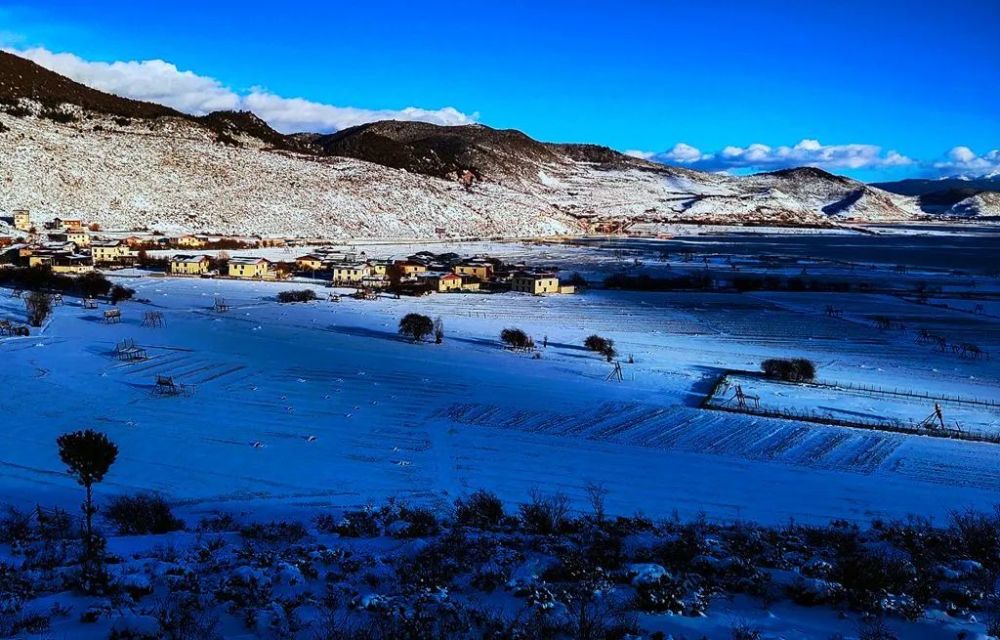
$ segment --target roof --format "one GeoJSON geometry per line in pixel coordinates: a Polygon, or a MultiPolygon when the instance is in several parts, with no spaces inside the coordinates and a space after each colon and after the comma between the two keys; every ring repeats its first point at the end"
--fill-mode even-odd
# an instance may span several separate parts
{"type": "Polygon", "coordinates": [[[171,257],[171,262],[190,263],[199,263],[211,259],[206,255],[199,255],[177,254],[171,257]]]}
{"type": "Polygon", "coordinates": [[[230,258],[229,263],[230,265],[234,264],[239,265],[254,265],[259,264],[262,262],[270,264],[271,261],[261,257],[245,256],[238,256],[230,258]]]}

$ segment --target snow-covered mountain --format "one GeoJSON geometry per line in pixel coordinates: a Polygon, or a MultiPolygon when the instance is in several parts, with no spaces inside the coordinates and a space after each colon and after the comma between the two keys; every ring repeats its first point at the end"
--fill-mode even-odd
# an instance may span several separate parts
{"type": "Polygon", "coordinates": [[[107,227],[344,237],[425,237],[444,229],[454,235],[518,235],[580,232],[601,221],[814,224],[848,221],[908,220],[922,215],[915,198],[894,194],[813,168],[793,169],[742,177],[711,174],[646,162],[600,146],[540,143],[518,131],[493,129],[480,125],[445,127],[413,122],[378,122],[327,135],[310,134],[282,135],[251,114],[223,112],[197,118],[159,105],[128,100],[93,90],[15,56],[0,51],[0,212],[29,207],[43,217],[78,213],[107,227]]]}

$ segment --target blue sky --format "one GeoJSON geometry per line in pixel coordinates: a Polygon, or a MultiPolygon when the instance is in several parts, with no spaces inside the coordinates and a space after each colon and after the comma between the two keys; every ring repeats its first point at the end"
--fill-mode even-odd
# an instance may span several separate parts
{"type": "Polygon", "coordinates": [[[73,54],[80,61],[33,57],[92,85],[196,111],[210,103],[197,91],[208,91],[225,106],[231,95],[286,131],[307,126],[330,129],[384,115],[457,123],[475,120],[491,126],[516,128],[542,140],[593,142],[699,168],[745,171],[806,162],[865,179],[994,170],[1000,159],[1000,61],[1000,1],[952,1],[946,5],[916,2],[643,2],[507,2],[485,3],[372,1],[366,3],[172,2],[164,9],[133,1],[51,1],[24,3],[0,1],[0,43],[17,51],[73,54]],[[164,60],[177,69],[92,67],[87,63],[164,60]],[[153,90],[129,74],[165,73],[153,90]],[[176,84],[185,95],[169,94],[176,84]]]}

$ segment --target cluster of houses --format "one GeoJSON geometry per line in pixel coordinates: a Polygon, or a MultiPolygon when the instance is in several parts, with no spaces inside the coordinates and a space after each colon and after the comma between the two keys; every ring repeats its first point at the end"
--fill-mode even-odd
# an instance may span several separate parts
{"type": "Polygon", "coordinates": [[[369,258],[363,253],[348,252],[332,247],[321,247],[290,262],[273,261],[263,257],[235,256],[220,260],[205,254],[176,254],[169,259],[169,274],[180,276],[218,276],[251,280],[281,280],[295,275],[327,280],[331,286],[350,287],[367,291],[391,290],[397,293],[417,295],[433,292],[515,291],[534,294],[567,294],[576,292],[573,284],[561,283],[555,271],[531,269],[524,265],[509,265],[496,258],[481,256],[466,258],[454,253],[436,254],[426,251],[398,260],[369,258]]]}
{"type": "MultiPolygon", "coordinates": [[[[262,257],[188,252],[175,254],[164,262],[169,276],[224,277],[249,280],[281,280],[295,276],[326,280],[331,286],[352,287],[365,292],[386,291],[414,295],[436,292],[514,291],[535,294],[574,293],[574,285],[560,281],[555,270],[531,268],[523,264],[509,264],[488,256],[464,257],[455,253],[418,252],[403,259],[374,259],[364,253],[324,245],[290,261],[275,261],[262,257]]],[[[83,219],[57,218],[46,223],[40,233],[27,210],[17,210],[13,216],[13,226],[24,237],[0,236],[0,255],[9,258],[5,261],[32,267],[44,266],[57,273],[79,274],[98,269],[133,266],[143,250],[169,248],[194,249],[221,249],[269,246],[287,246],[286,242],[193,235],[169,237],[147,235],[112,238],[101,235],[96,225],[87,225],[83,219]]]]}
{"type": "Polygon", "coordinates": [[[80,218],[55,218],[42,225],[35,225],[29,210],[15,210],[10,220],[15,234],[0,234],[0,263],[22,264],[28,266],[45,266],[57,273],[77,274],[102,268],[116,268],[132,266],[139,260],[141,251],[146,250],[175,248],[198,249],[214,248],[219,249],[254,248],[286,245],[283,240],[260,238],[237,238],[225,236],[197,235],[163,236],[155,233],[116,238],[101,233],[97,225],[88,224],[80,218]]]}

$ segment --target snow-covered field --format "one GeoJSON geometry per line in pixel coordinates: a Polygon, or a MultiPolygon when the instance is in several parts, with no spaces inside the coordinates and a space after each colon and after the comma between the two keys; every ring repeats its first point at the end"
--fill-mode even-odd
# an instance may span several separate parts
{"type": "Polygon", "coordinates": [[[930,395],[910,395],[907,390],[898,388],[842,387],[834,385],[798,384],[783,383],[754,376],[729,374],[713,397],[710,406],[733,410],[738,409],[737,387],[744,393],[749,411],[770,414],[779,413],[854,424],[861,426],[886,425],[890,430],[896,428],[918,431],[937,430],[942,434],[985,438],[989,439],[1000,435],[1000,399],[941,397],[930,395]],[[936,417],[935,407],[940,407],[942,414],[941,418],[936,417]]]}
{"type": "MultiPolygon", "coordinates": [[[[457,496],[485,487],[516,503],[534,487],[563,491],[582,507],[587,482],[605,484],[609,511],[753,518],[767,522],[900,517],[913,512],[939,517],[960,506],[989,508],[998,492],[997,445],[857,430],[704,411],[696,407],[723,369],[756,369],[763,358],[796,355],[814,359],[824,380],[905,387],[913,390],[995,399],[1000,359],[969,361],[915,342],[901,332],[874,332],[860,310],[905,311],[913,323],[955,325],[956,312],[879,295],[800,293],[749,294],[589,292],[577,296],[437,295],[422,299],[277,304],[276,291],[300,285],[138,277],[125,282],[150,303],[125,303],[121,325],[105,325],[100,311],[85,310],[71,297],[39,335],[2,340],[5,392],[0,400],[9,445],[0,454],[0,499],[16,503],[75,503],[79,492],[58,461],[53,439],[65,431],[89,426],[106,432],[120,445],[121,457],[100,490],[109,493],[156,489],[195,513],[220,507],[278,513],[332,505],[347,506],[396,495],[442,508],[457,496]],[[445,320],[445,344],[409,344],[396,336],[398,318],[412,310],[445,320]],[[591,332],[614,338],[624,364],[625,382],[606,382],[611,366],[580,346],[591,332]],[[496,335],[506,326],[519,326],[547,345],[538,359],[501,350],[496,335]],[[148,350],[150,360],[126,365],[110,357],[116,343],[129,337],[148,350]],[[195,388],[188,397],[153,398],[150,390],[158,374],[195,388]],[[162,311],[165,328],[140,327],[144,311],[162,311]],[[843,318],[828,318],[821,311],[827,303],[847,309],[843,318]],[[223,315],[210,310],[217,295],[234,307],[223,315]]],[[[1000,355],[1000,331],[995,317],[961,314],[961,335],[1000,355]]],[[[0,290],[0,315],[20,318],[23,302],[0,290]]],[[[522,249],[538,261],[550,248],[522,249]]]]}

